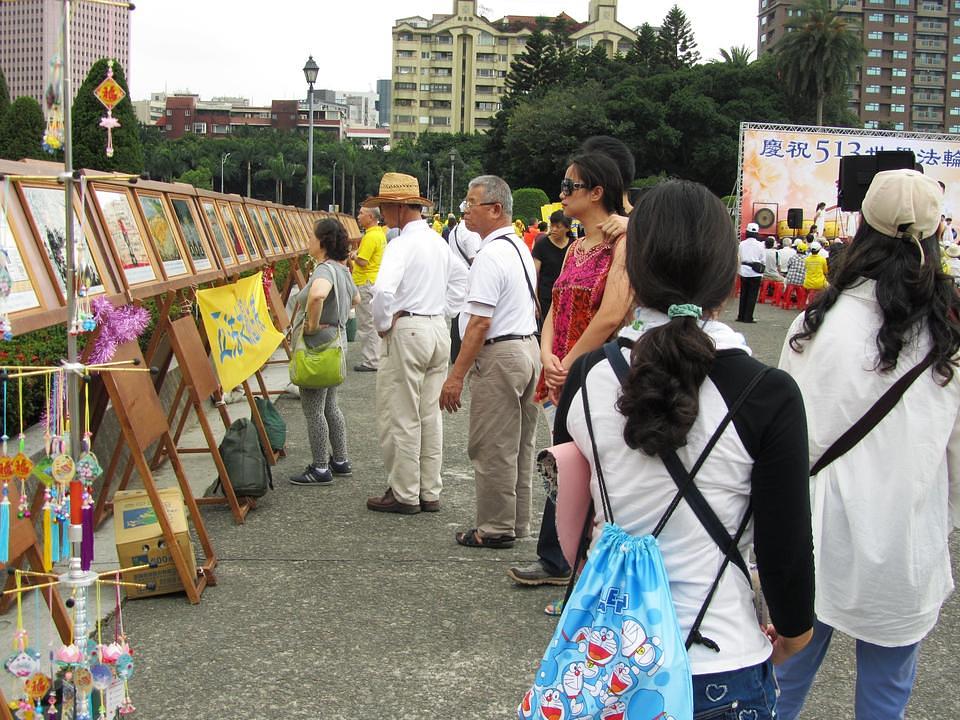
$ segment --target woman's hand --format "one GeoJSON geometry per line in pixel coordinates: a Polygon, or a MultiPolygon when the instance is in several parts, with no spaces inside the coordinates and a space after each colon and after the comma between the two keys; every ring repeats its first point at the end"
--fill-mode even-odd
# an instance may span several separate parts
{"type": "Polygon", "coordinates": [[[549,389],[561,388],[565,381],[567,373],[560,360],[554,353],[545,353],[542,357],[545,381],[549,389]]]}

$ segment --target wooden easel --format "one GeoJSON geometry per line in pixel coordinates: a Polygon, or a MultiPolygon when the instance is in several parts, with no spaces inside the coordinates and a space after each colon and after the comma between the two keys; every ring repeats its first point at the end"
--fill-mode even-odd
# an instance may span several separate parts
{"type": "MultiPolygon", "coordinates": [[[[218,442],[204,410],[204,400],[212,396],[217,396],[217,407],[225,429],[230,427],[231,421],[225,405],[222,400],[220,386],[207,357],[207,352],[199,332],[192,318],[184,317],[170,323],[169,328],[170,339],[181,373],[181,381],[177,397],[168,414],[168,425],[172,426],[179,407],[181,397],[186,392],[187,400],[180,417],[173,439],[179,453],[210,453],[216,466],[224,492],[224,497],[198,498],[198,504],[228,504],[237,524],[242,524],[247,513],[256,506],[254,498],[244,497],[242,503],[236,495],[220,452],[218,442]],[[179,440],[192,407],[203,431],[207,447],[193,448],[179,447],[179,440]]],[[[151,462],[151,468],[157,468],[167,456],[161,445],[156,451],[151,462]]],[[[256,411],[255,404],[251,411],[256,411]]]]}
{"type": "MultiPolygon", "coordinates": [[[[178,574],[191,604],[199,603],[204,587],[217,584],[213,571],[217,564],[216,556],[169,430],[169,426],[149,373],[131,372],[103,373],[103,381],[119,423],[122,435],[122,444],[126,445],[153,507],[178,574]],[[204,552],[204,563],[198,566],[198,577],[192,577],[165,510],[144,452],[157,440],[165,447],[170,459],[185,503],[204,552]]],[[[95,524],[99,525],[108,506],[113,506],[107,501],[118,454],[114,454],[100,490],[94,512],[95,524]]],[[[113,360],[139,361],[141,367],[145,364],[136,340],[118,346],[113,360]]],[[[130,474],[126,474],[118,490],[125,489],[130,474]]]]}
{"type": "MultiPolygon", "coordinates": [[[[8,486],[9,499],[11,506],[11,521],[8,562],[4,564],[0,563],[0,571],[4,571],[5,579],[4,590],[11,589],[15,583],[14,578],[5,572],[9,568],[21,568],[25,561],[34,572],[43,573],[43,551],[31,519],[27,518],[18,518],[16,510],[19,500],[19,491],[12,481],[8,486]]],[[[72,636],[72,624],[66,607],[59,593],[55,591],[51,593],[42,593],[51,613],[53,621],[64,644],[68,644],[72,636]]],[[[2,596],[0,611],[6,611],[15,599],[12,595],[2,596]]]]}

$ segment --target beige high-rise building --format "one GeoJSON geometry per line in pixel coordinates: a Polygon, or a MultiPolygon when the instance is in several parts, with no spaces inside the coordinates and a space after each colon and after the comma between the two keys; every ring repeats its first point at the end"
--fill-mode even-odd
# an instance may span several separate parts
{"type": "MultiPolygon", "coordinates": [[[[417,16],[396,20],[392,33],[393,47],[391,134],[394,139],[413,138],[426,131],[447,133],[485,131],[499,109],[511,60],[524,51],[526,40],[538,24],[535,16],[508,16],[492,21],[479,14],[476,0],[453,0],[453,14],[435,15],[430,19],[417,16]]],[[[636,37],[635,31],[617,21],[617,0],[589,0],[589,19],[581,23],[565,16],[571,30],[571,38],[577,48],[590,49],[601,44],[612,57],[616,52],[627,53],[636,37]]]]}
{"type": "MultiPolygon", "coordinates": [[[[11,100],[21,96],[33,97],[42,104],[43,95],[49,79],[49,64],[58,44],[62,27],[62,0],[17,0],[13,2],[0,2],[0,67],[6,79],[11,100]]],[[[99,3],[77,2],[72,4],[71,37],[72,88],[75,94],[92,66],[98,60],[111,55],[118,60],[129,78],[129,11],[124,8],[99,3]]]]}
{"type": "MultiPolygon", "coordinates": [[[[848,90],[850,109],[859,116],[865,128],[960,133],[960,0],[833,0],[834,7],[861,28],[866,55],[848,90]]],[[[786,24],[803,13],[799,3],[780,0],[759,0],[758,25],[758,55],[772,50],[787,31],[786,24]]]]}

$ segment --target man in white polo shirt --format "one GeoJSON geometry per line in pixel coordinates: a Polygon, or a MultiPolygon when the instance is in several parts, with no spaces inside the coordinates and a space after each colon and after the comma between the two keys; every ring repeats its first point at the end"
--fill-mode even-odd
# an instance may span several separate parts
{"type": "Polygon", "coordinates": [[[471,181],[463,208],[467,227],[482,237],[481,247],[471,266],[466,303],[460,315],[461,351],[443,386],[439,406],[452,413],[460,409],[463,384],[469,371],[471,395],[468,450],[475,472],[477,514],[475,527],[455,534],[457,542],[468,547],[511,548],[516,538],[529,535],[537,407],[532,401],[541,366],[539,350],[535,335],[537,329],[535,284],[537,275],[531,254],[512,226],[512,197],[509,185],[497,176],[480,176],[471,181]]]}
{"type": "Polygon", "coordinates": [[[373,289],[372,309],[375,327],[383,340],[376,389],[379,440],[389,486],[383,495],[367,499],[368,510],[404,514],[438,511],[440,507],[442,446],[442,415],[437,403],[447,367],[450,343],[446,320],[462,304],[468,275],[463,265],[454,258],[448,245],[421,217],[421,208],[432,204],[420,195],[417,178],[400,173],[385,173],[377,196],[366,199],[364,206],[378,206],[387,226],[400,228],[400,234],[387,245],[373,289]]]}

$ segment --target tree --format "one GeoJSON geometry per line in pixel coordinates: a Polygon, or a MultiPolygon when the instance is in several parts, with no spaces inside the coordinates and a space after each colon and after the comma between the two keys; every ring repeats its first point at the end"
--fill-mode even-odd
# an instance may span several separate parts
{"type": "Polygon", "coordinates": [[[629,63],[649,72],[655,71],[660,62],[660,49],[658,41],[657,31],[648,23],[643,23],[637,31],[637,36],[626,58],[629,63]]]}
{"type": "Polygon", "coordinates": [[[658,36],[659,55],[662,61],[668,68],[675,70],[686,67],[691,67],[699,61],[700,57],[690,22],[683,11],[675,4],[668,12],[663,21],[658,36]]]}
{"type": "Polygon", "coordinates": [[[12,160],[18,160],[26,158],[41,159],[49,159],[48,155],[43,151],[41,146],[45,125],[45,120],[39,103],[31,97],[19,97],[10,106],[0,127],[0,156],[12,160]]]}
{"type": "Polygon", "coordinates": [[[783,79],[790,90],[798,96],[816,104],[816,124],[823,125],[824,104],[827,98],[844,92],[864,54],[864,49],[857,27],[833,9],[830,0],[806,0],[801,13],[787,23],[788,31],[778,44],[776,51],[783,79]]]}
{"type": "Polygon", "coordinates": [[[527,39],[523,52],[514,58],[511,64],[510,71],[505,82],[505,102],[514,102],[522,97],[531,93],[542,84],[544,75],[551,62],[552,52],[551,44],[545,33],[538,26],[527,39]]]}
{"type": "Polygon", "coordinates": [[[251,198],[252,186],[252,166],[261,164],[263,152],[261,147],[252,138],[244,138],[239,141],[231,151],[232,155],[231,159],[235,160],[239,165],[245,169],[246,175],[246,196],[251,198]]]}
{"type": "Polygon", "coordinates": [[[750,59],[753,52],[746,46],[732,46],[728,49],[721,48],[720,53],[722,60],[727,63],[739,67],[745,67],[750,64],[750,59]]]}
{"type": "Polygon", "coordinates": [[[10,100],[8,87],[2,69],[0,69],[0,123],[2,123],[3,116],[10,105],[10,100]]]}
{"type": "Polygon", "coordinates": [[[194,169],[188,170],[175,179],[176,181],[189,184],[195,187],[209,190],[213,190],[213,175],[209,168],[204,165],[194,169]]]}
{"type": "Polygon", "coordinates": [[[283,192],[284,184],[290,185],[305,170],[302,165],[286,162],[283,154],[279,153],[266,161],[265,168],[257,173],[257,177],[272,180],[275,186],[275,196],[274,201],[283,204],[283,192]]]}
{"type": "Polygon", "coordinates": [[[106,115],[105,108],[94,95],[94,91],[106,77],[108,65],[107,59],[103,58],[94,63],[77,93],[72,110],[73,157],[75,167],[138,174],[144,171],[144,159],[138,123],[132,104],[123,68],[115,61],[113,65],[113,78],[123,89],[126,95],[113,110],[113,116],[120,122],[120,126],[112,131],[114,153],[112,157],[106,156],[107,131],[99,126],[100,119],[106,115]]]}

